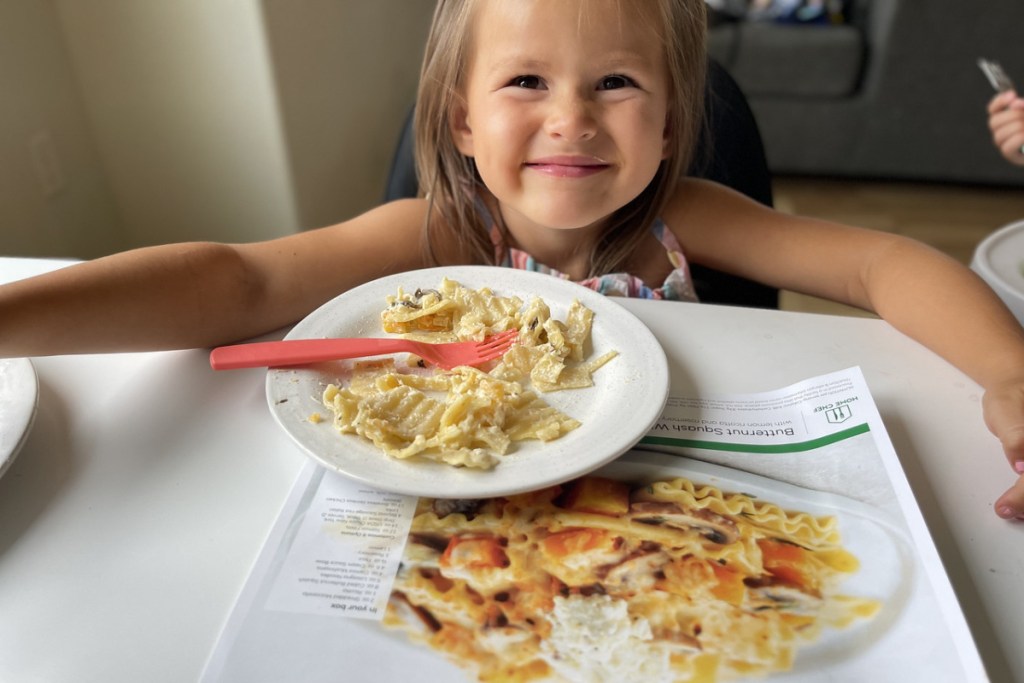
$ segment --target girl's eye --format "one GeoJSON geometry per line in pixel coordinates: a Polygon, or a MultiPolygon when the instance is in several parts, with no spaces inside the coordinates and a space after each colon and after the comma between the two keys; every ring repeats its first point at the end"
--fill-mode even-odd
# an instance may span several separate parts
{"type": "Polygon", "coordinates": [[[598,89],[601,90],[612,90],[636,86],[636,84],[633,80],[626,76],[616,74],[603,77],[600,81],[598,89]]]}
{"type": "Polygon", "coordinates": [[[543,87],[543,83],[539,77],[532,75],[524,75],[513,78],[510,82],[510,84],[518,88],[531,89],[539,89],[543,87]]]}

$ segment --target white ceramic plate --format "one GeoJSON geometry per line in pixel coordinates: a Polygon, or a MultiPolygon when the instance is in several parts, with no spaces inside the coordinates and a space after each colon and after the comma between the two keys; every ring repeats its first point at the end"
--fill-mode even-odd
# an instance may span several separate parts
{"type": "Polygon", "coordinates": [[[22,446],[34,420],[38,404],[38,384],[34,367],[28,359],[0,359],[0,477],[8,469],[22,446]]]}
{"type": "Polygon", "coordinates": [[[595,387],[544,394],[546,401],[583,423],[581,427],[549,443],[522,441],[492,470],[480,471],[429,462],[392,459],[361,437],[340,434],[328,418],[317,425],[309,420],[312,413],[330,414],[319,401],[325,385],[342,377],[349,363],[341,362],[296,369],[271,369],[267,378],[267,398],[273,415],[282,427],[317,463],[382,490],[412,495],[451,498],[508,495],[562,482],[610,462],[637,442],[660,415],[668,395],[669,379],[666,356],[656,338],[638,319],[611,299],[568,281],[528,271],[482,266],[462,266],[421,270],[382,278],[346,292],[313,312],[290,332],[286,338],[385,336],[380,327],[380,313],[386,306],[385,298],[402,287],[407,291],[436,287],[444,276],[470,288],[490,287],[499,296],[515,295],[527,302],[536,295],[549,304],[553,316],[562,320],[574,297],[594,312],[591,358],[613,349],[621,354],[595,373],[595,387]]]}

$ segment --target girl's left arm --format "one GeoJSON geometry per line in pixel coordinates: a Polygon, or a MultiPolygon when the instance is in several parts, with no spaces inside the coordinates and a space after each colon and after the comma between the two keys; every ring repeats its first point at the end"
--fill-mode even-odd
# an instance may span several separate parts
{"type": "MultiPolygon", "coordinates": [[[[980,278],[954,259],[922,243],[898,235],[787,215],[767,208],[723,187],[702,181],[685,181],[664,216],[675,231],[689,260],[780,288],[825,298],[874,312],[898,329],[936,352],[978,382],[985,391],[983,407],[986,424],[1001,442],[1007,458],[1018,475],[1024,475],[1024,330],[1007,308],[980,278]]],[[[1024,476],[1019,476],[1015,484],[994,503],[1000,517],[1024,519],[1024,476]]]]}

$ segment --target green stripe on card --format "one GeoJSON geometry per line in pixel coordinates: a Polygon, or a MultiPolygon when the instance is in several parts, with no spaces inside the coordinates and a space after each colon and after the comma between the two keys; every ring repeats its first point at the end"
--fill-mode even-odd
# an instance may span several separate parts
{"type": "Polygon", "coordinates": [[[770,454],[777,453],[803,452],[817,449],[859,435],[869,432],[869,426],[865,423],[833,434],[804,442],[768,445],[727,443],[723,442],[693,439],[687,439],[657,436],[645,436],[640,440],[640,444],[659,445],[686,448],[694,448],[723,451],[770,454]]]}

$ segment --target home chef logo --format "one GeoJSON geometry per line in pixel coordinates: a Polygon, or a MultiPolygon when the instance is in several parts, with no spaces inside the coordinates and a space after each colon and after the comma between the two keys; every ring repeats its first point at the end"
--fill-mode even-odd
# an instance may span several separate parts
{"type": "Polygon", "coordinates": [[[852,418],[853,412],[851,404],[859,399],[856,397],[846,398],[835,402],[822,405],[814,408],[814,413],[823,413],[828,423],[835,424],[841,424],[852,418]]]}

